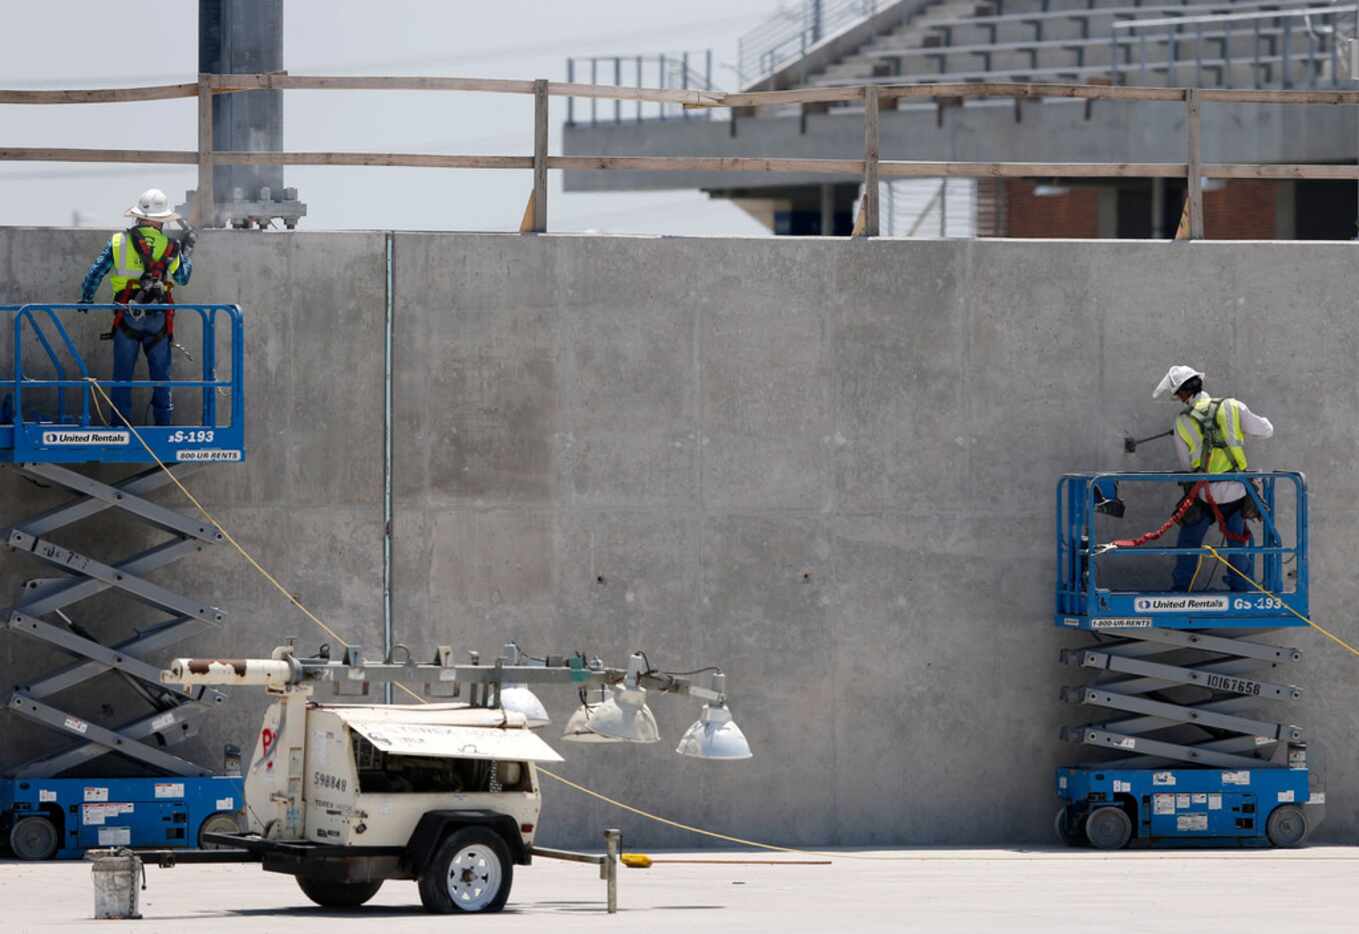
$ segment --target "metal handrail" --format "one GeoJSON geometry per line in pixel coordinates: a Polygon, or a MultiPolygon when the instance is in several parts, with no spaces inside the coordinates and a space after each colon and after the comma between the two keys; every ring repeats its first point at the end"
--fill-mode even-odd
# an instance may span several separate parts
{"type": "Polygon", "coordinates": [[[217,405],[216,392],[223,388],[231,392],[231,425],[243,425],[244,412],[241,382],[243,375],[243,330],[239,309],[229,305],[141,305],[148,311],[174,310],[179,314],[196,313],[201,323],[201,379],[172,378],[168,380],[91,378],[88,367],[57,312],[117,311],[126,307],[114,304],[30,304],[0,306],[0,313],[14,314],[13,339],[13,379],[0,379],[0,385],[12,388],[14,426],[24,425],[23,395],[25,390],[57,389],[57,423],[65,424],[64,388],[82,389],[79,428],[91,428],[90,402],[93,382],[106,389],[163,388],[202,389],[202,425],[216,426],[217,405]],[[25,325],[30,328],[56,371],[56,378],[38,378],[25,374],[23,344],[25,325]],[[216,347],[218,315],[225,315],[229,321],[232,349],[232,370],[229,378],[219,379],[216,375],[217,353],[216,347]],[[69,377],[39,319],[39,315],[48,320],[79,374],[79,378],[69,377]]]}
{"type": "Polygon", "coordinates": [[[1359,5],[1317,6],[1138,20],[1132,19],[1113,22],[1107,41],[1110,48],[1110,75],[1114,83],[1121,83],[1126,72],[1136,72],[1143,83],[1149,71],[1161,69],[1149,67],[1146,50],[1147,42],[1166,45],[1165,84],[1175,85],[1178,68],[1193,66],[1193,85],[1202,86],[1204,68],[1218,71],[1219,81],[1231,87],[1231,67],[1239,64],[1249,66],[1253,87],[1276,83],[1286,89],[1294,86],[1295,63],[1305,68],[1307,87],[1316,88],[1325,63],[1330,62],[1330,86],[1338,87],[1351,76],[1342,74],[1341,44],[1345,37],[1338,36],[1335,19],[1338,15],[1359,13],[1359,5]],[[1231,41],[1237,36],[1253,40],[1251,54],[1232,58],[1231,41]],[[1304,20],[1307,49],[1295,50],[1294,20],[1304,20]],[[1204,42],[1215,42],[1221,54],[1205,60],[1204,42]],[[1138,42],[1138,61],[1135,66],[1127,38],[1138,42]],[[1192,55],[1180,58],[1180,44],[1192,42],[1192,55]],[[1269,45],[1270,54],[1261,55],[1262,44],[1269,45]],[[1167,30],[1153,34],[1138,31],[1146,29],[1167,30]],[[1121,48],[1127,48],[1127,59],[1121,62],[1121,48]],[[1313,17],[1322,21],[1319,29],[1313,26],[1313,17]],[[1218,25],[1222,28],[1206,32],[1205,28],[1218,25]],[[1269,30],[1262,29],[1262,23],[1272,26],[1269,30]]]}
{"type": "Polygon", "coordinates": [[[783,9],[741,36],[738,41],[738,71],[743,88],[775,72],[778,67],[804,54],[815,45],[873,16],[896,0],[800,0],[796,9],[783,9]]]}
{"type": "MultiPolygon", "coordinates": [[[[573,56],[566,58],[566,80],[569,85],[587,77],[590,87],[619,87],[715,91],[720,90],[713,78],[713,49],[667,53],[573,56]],[[701,61],[702,72],[695,66],[701,61]]],[[[639,122],[646,118],[665,120],[677,112],[685,120],[691,115],[678,104],[657,101],[655,108],[645,107],[643,99],[638,98],[632,119],[639,122]]],[[[624,121],[622,99],[614,99],[612,119],[600,116],[597,98],[589,97],[588,123],[591,127],[610,122],[618,124],[624,121]]],[[[567,125],[576,125],[577,96],[571,95],[566,97],[567,109],[567,125]]],[[[712,110],[705,110],[702,119],[712,119],[712,110]]]]}

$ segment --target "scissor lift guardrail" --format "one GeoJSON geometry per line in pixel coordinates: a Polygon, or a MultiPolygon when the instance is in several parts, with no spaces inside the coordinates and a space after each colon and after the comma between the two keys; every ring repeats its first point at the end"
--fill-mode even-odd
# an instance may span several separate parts
{"type": "Polygon", "coordinates": [[[0,392],[8,392],[12,422],[0,426],[0,461],[37,483],[70,491],[71,500],[0,532],[3,544],[46,565],[55,574],[26,581],[14,606],[0,613],[0,629],[56,648],[72,658],[71,664],[12,688],[6,708],[63,736],[66,746],[5,769],[10,778],[0,784],[0,825],[7,826],[12,847],[20,857],[73,856],[94,845],[193,845],[213,814],[234,812],[242,800],[240,777],[224,777],[173,752],[173,748],[196,734],[202,716],[227,696],[215,688],[176,688],[163,685],[151,654],[225,621],[222,609],[149,580],[152,573],[224,540],[210,523],[154,503],[147,497],[210,461],[240,462],[245,457],[241,312],[231,305],[177,305],[178,324],[199,322],[199,374],[165,381],[95,379],[105,392],[168,386],[173,393],[200,393],[199,422],[169,426],[137,425],[135,436],[105,402],[63,318],[83,311],[82,326],[103,331],[117,305],[0,305],[12,322],[13,376],[0,381],[0,392]],[[56,542],[55,535],[108,510],[169,537],[139,552],[105,562],[56,542]],[[57,695],[107,673],[115,673],[147,704],[147,713],[104,725],[65,710],[57,695]],[[111,646],[98,639],[98,619],[79,621],[67,613],[75,604],[112,591],[148,607],[156,619],[111,646]],[[119,753],[156,777],[145,779],[64,779],[59,777],[109,753],[119,753]],[[73,469],[77,463],[142,463],[148,467],[110,484],[73,469]],[[228,342],[230,373],[218,376],[219,341],[228,342]],[[45,373],[26,358],[36,349],[45,373]],[[230,393],[229,406],[219,407],[220,392],[230,393]]]}
{"type": "MultiPolygon", "coordinates": [[[[1265,713],[1268,702],[1295,702],[1303,696],[1286,671],[1303,656],[1296,648],[1259,641],[1268,632],[1306,626],[1308,607],[1307,494],[1304,476],[1294,470],[1216,474],[1212,480],[1243,482],[1260,526],[1250,541],[1215,547],[1225,557],[1250,561],[1252,583],[1240,590],[1181,592],[1110,586],[1120,571],[1144,582],[1127,564],[1153,556],[1201,555],[1210,580],[1218,562],[1200,550],[1165,546],[1115,547],[1098,517],[1123,489],[1145,484],[1173,490],[1205,478],[1200,474],[1143,472],[1072,474],[1058,483],[1056,626],[1088,633],[1094,644],[1060,651],[1061,662],[1089,674],[1086,683],[1061,689],[1064,702],[1105,711],[1106,719],[1063,728],[1062,738],[1114,756],[1058,770],[1058,793],[1065,803],[1056,821],[1062,839],[1116,849],[1133,839],[1152,844],[1297,846],[1323,817],[1324,794],[1313,790],[1303,728],[1265,713]],[[1284,535],[1279,520],[1291,508],[1292,535],[1284,535]]],[[[1224,567],[1226,581],[1240,576],[1224,567]]]]}

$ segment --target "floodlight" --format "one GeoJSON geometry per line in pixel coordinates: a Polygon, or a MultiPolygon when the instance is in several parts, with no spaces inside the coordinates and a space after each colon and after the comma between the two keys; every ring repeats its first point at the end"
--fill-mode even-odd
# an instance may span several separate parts
{"type": "Polygon", "coordinates": [[[653,714],[645,703],[646,690],[640,687],[613,686],[605,700],[596,704],[582,704],[572,716],[563,735],[563,740],[581,742],[619,742],[652,743],[659,741],[659,731],[653,714]]]}
{"type": "Polygon", "coordinates": [[[725,703],[704,704],[700,718],[691,725],[680,740],[675,752],[686,756],[708,759],[739,760],[752,758],[752,753],[743,732],[735,722],[725,703]]]}
{"type": "Polygon", "coordinates": [[[499,694],[500,704],[505,711],[516,712],[525,715],[528,728],[538,728],[548,725],[551,721],[542,702],[524,683],[507,683],[502,686],[499,694]]]}

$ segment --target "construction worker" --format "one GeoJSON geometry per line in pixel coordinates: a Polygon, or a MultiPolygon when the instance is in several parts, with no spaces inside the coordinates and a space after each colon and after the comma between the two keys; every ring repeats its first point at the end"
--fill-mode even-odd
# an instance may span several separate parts
{"type": "MultiPolygon", "coordinates": [[[[166,194],[154,188],[146,190],[125,214],[135,219],[133,226],[113,236],[91,266],[83,281],[80,302],[91,304],[105,275],[111,272],[114,303],[130,306],[115,312],[112,330],[105,337],[114,340],[113,380],[133,380],[139,349],[146,355],[150,380],[171,380],[173,333],[173,311],[145,310],[136,306],[150,304],[173,304],[173,284],[188,285],[192,271],[191,253],[194,241],[191,229],[179,241],[166,237],[162,225],[180,216],[169,208],[166,194]]],[[[155,425],[172,425],[173,403],[170,387],[161,385],[152,391],[152,408],[155,425]]],[[[111,395],[114,406],[132,423],[131,388],[113,388],[111,395]]]]}
{"type": "MultiPolygon", "coordinates": [[[[1246,470],[1245,437],[1271,438],[1274,428],[1269,420],[1252,412],[1246,404],[1234,398],[1213,398],[1203,389],[1204,374],[1187,365],[1172,366],[1155,390],[1153,399],[1169,393],[1186,407],[1174,420],[1174,442],[1183,470],[1211,474],[1246,470]]],[[[1237,481],[1210,481],[1182,521],[1176,547],[1198,549],[1210,527],[1221,519],[1227,547],[1250,545],[1251,539],[1245,520],[1256,511],[1244,484],[1237,481]]],[[[1254,557],[1234,554],[1228,562],[1242,574],[1226,571],[1228,588],[1233,591],[1248,591],[1254,588],[1241,574],[1254,577],[1254,557]]],[[[1172,576],[1172,591],[1188,591],[1199,560],[1193,553],[1177,556],[1172,576]]]]}

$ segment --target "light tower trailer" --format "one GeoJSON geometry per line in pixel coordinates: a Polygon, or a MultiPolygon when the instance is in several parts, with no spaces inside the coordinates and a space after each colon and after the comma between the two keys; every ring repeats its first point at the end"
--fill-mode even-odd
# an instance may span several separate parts
{"type": "Polygon", "coordinates": [[[416,880],[423,907],[434,913],[499,911],[510,895],[515,865],[530,865],[542,807],[536,764],[563,760],[528,727],[546,722],[541,706],[523,684],[553,683],[601,690],[608,698],[597,704],[583,703],[563,737],[593,742],[656,741],[655,720],[645,703],[647,689],[693,696],[709,702],[677,751],[709,758],[748,758],[749,749],[726,708],[720,672],[713,691],[682,678],[652,671],[643,654],[634,654],[627,669],[615,669],[581,656],[549,658],[536,665],[521,665],[516,644],[493,665],[455,665],[451,648],[441,646],[431,664],[415,664],[401,645],[402,661],[365,662],[358,647],[348,646],[343,661],[332,661],[325,647],[316,657],[299,658],[290,646],[280,647],[267,659],[179,659],[161,677],[167,685],[259,685],[278,698],[266,711],[245,777],[246,833],[209,833],[206,841],[229,850],[171,855],[163,863],[206,861],[260,861],[264,870],[294,875],[306,896],[323,907],[354,908],[371,899],[387,879],[416,880]],[[329,681],[340,695],[365,695],[373,682],[405,683],[441,700],[466,695],[466,701],[407,705],[319,703],[313,699],[316,684],[329,681]],[[514,687],[513,700],[528,698],[527,713],[512,709],[501,691],[514,687]]]}
{"type": "MultiPolygon", "coordinates": [[[[1090,675],[1085,684],[1062,688],[1063,701],[1102,710],[1109,719],[1063,728],[1063,739],[1100,750],[1105,758],[1059,769],[1055,781],[1063,805],[1056,817],[1057,834],[1064,842],[1115,850],[1132,842],[1152,846],[1300,846],[1324,817],[1324,793],[1309,766],[1303,728],[1277,719],[1267,708],[1273,703],[1298,701],[1302,690],[1288,681],[1285,668],[1303,657],[1296,648],[1259,641],[1267,632],[1305,627],[1308,610],[1307,490],[1304,476],[1292,470],[1215,474],[1211,480],[1242,482],[1249,498],[1246,514],[1260,523],[1249,542],[1225,539],[1217,551],[1244,564],[1265,590],[1207,590],[1219,562],[1197,549],[1151,546],[1144,541],[1113,538],[1103,516],[1124,514],[1119,489],[1189,487],[1206,479],[1202,474],[1134,472],[1074,474],[1063,477],[1058,485],[1056,626],[1087,634],[1090,645],[1062,650],[1061,661],[1090,675]],[[1150,567],[1145,556],[1201,555],[1195,592],[1168,592],[1156,586],[1167,569],[1150,567]]],[[[1222,586],[1239,575],[1224,566],[1222,586]]]]}

